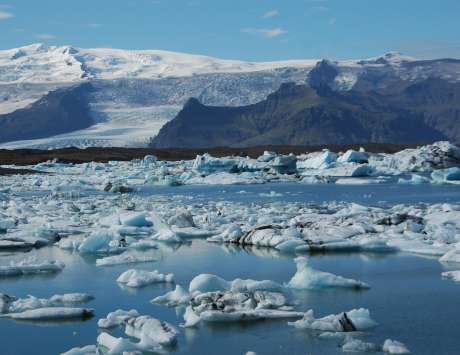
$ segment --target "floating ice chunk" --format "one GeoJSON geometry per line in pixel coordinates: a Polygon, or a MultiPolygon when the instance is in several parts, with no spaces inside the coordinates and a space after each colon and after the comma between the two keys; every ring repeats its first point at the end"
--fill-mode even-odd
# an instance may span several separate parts
{"type": "Polygon", "coordinates": [[[168,219],[168,223],[169,225],[173,225],[177,227],[194,227],[196,226],[194,222],[192,214],[188,211],[181,211],[168,219]]]}
{"type": "Polygon", "coordinates": [[[264,197],[282,197],[283,195],[282,193],[278,193],[274,191],[270,191],[269,193],[259,193],[259,196],[264,197]]]}
{"type": "Polygon", "coordinates": [[[366,164],[365,165],[361,165],[355,168],[351,173],[351,177],[365,177],[370,176],[374,173],[374,169],[373,167],[366,164]]]}
{"type": "Polygon", "coordinates": [[[309,158],[305,160],[301,161],[297,161],[297,169],[327,169],[336,162],[337,158],[337,154],[334,153],[328,150],[318,153],[311,153],[309,158]]]}
{"type": "Polygon", "coordinates": [[[207,240],[211,242],[234,242],[236,241],[244,234],[240,226],[236,225],[237,224],[233,224],[229,226],[223,231],[223,232],[215,236],[208,238],[207,240]]]}
{"type": "Polygon", "coordinates": [[[301,180],[300,182],[302,183],[309,184],[325,184],[333,182],[327,177],[320,176],[314,175],[310,175],[312,176],[304,176],[301,180]]]}
{"type": "Polygon", "coordinates": [[[280,174],[293,174],[297,173],[297,157],[294,155],[288,155],[284,156],[280,155],[276,157],[269,163],[272,169],[276,172],[280,174]]]}
{"type": "Polygon", "coordinates": [[[200,316],[196,314],[191,306],[188,306],[184,314],[184,323],[181,325],[184,327],[193,327],[199,324],[201,320],[200,316]]]}
{"type": "Polygon", "coordinates": [[[302,312],[280,310],[274,309],[256,309],[252,310],[239,310],[231,312],[215,311],[210,311],[208,310],[201,313],[200,316],[201,320],[207,322],[226,322],[247,321],[251,321],[265,319],[280,319],[299,318],[303,316],[302,312]]]}
{"type": "Polygon", "coordinates": [[[442,262],[449,262],[460,263],[460,243],[457,243],[454,247],[443,255],[439,260],[442,262]]]}
{"type": "Polygon", "coordinates": [[[362,308],[358,309],[354,309],[350,311],[335,315],[329,315],[315,320],[313,310],[310,310],[304,314],[303,318],[297,321],[288,323],[288,324],[300,329],[310,329],[329,332],[348,332],[365,330],[374,327],[378,324],[370,318],[369,310],[362,308]]]}
{"type": "Polygon", "coordinates": [[[30,295],[25,298],[15,299],[9,306],[4,313],[9,312],[14,313],[23,312],[29,310],[53,306],[58,305],[71,305],[81,303],[85,303],[95,298],[89,294],[79,293],[70,293],[72,294],[54,295],[50,299],[42,298],[38,298],[30,295]]]}
{"type": "Polygon", "coordinates": [[[379,347],[373,343],[367,342],[362,341],[362,340],[350,337],[346,337],[344,344],[342,346],[342,351],[345,352],[357,352],[361,353],[370,352],[374,352],[379,351],[379,347]]]}
{"type": "Polygon", "coordinates": [[[447,183],[451,182],[460,181],[460,168],[456,167],[446,169],[438,170],[433,171],[431,175],[433,182],[438,183],[447,183]]]}
{"type": "Polygon", "coordinates": [[[458,271],[450,271],[444,272],[442,273],[442,277],[447,278],[449,278],[455,281],[456,282],[460,282],[460,270],[456,270],[458,271]]]}
{"type": "Polygon", "coordinates": [[[192,279],[189,285],[189,292],[192,294],[196,292],[203,293],[230,289],[231,285],[229,282],[215,275],[209,274],[201,274],[192,279]]]}
{"type": "Polygon", "coordinates": [[[119,217],[120,221],[121,224],[125,226],[138,227],[147,227],[152,225],[152,223],[146,220],[146,214],[144,213],[138,213],[132,212],[134,213],[121,213],[119,217]]]}
{"type": "Polygon", "coordinates": [[[257,355],[257,353],[252,351],[248,351],[248,353],[247,351],[245,355],[257,355]]]}
{"type": "Polygon", "coordinates": [[[69,350],[65,352],[60,354],[61,355],[97,355],[98,353],[97,347],[94,345],[88,345],[80,348],[76,347],[69,350]]]}
{"type": "Polygon", "coordinates": [[[232,173],[236,172],[237,167],[239,162],[235,159],[229,158],[215,158],[210,155],[206,153],[202,155],[198,155],[193,163],[193,170],[197,171],[197,172],[209,174],[219,172],[225,172],[232,173]]]}
{"type": "Polygon", "coordinates": [[[261,291],[282,292],[283,288],[281,285],[273,281],[267,280],[258,281],[249,279],[245,280],[241,279],[237,279],[230,281],[225,280],[215,275],[209,274],[201,274],[197,276],[190,282],[189,289],[190,294],[203,293],[229,290],[233,292],[250,292],[261,291]]]}
{"type": "Polygon", "coordinates": [[[129,336],[134,337],[140,340],[139,344],[142,348],[147,349],[158,347],[158,344],[162,346],[172,346],[177,340],[178,330],[168,323],[149,316],[139,316],[139,317],[127,319],[125,322],[126,327],[124,332],[129,336]]]}
{"type": "Polygon", "coordinates": [[[125,264],[139,263],[150,262],[156,261],[158,259],[154,255],[142,253],[138,253],[127,251],[121,254],[110,256],[102,258],[96,260],[96,266],[105,266],[125,264]]]}
{"type": "Polygon", "coordinates": [[[412,174],[410,179],[406,180],[406,179],[401,178],[398,180],[398,184],[413,184],[417,185],[418,184],[422,184],[430,182],[430,179],[427,178],[420,175],[414,174],[412,174]]]}
{"type": "MultiPolygon", "coordinates": [[[[128,339],[122,337],[118,338],[114,337],[108,333],[102,332],[97,338],[97,343],[108,350],[107,355],[120,355],[136,353],[140,348],[136,344],[132,342],[128,339]]],[[[161,350],[158,346],[157,349],[150,349],[153,350],[161,350]]]]}
{"type": "Polygon", "coordinates": [[[4,317],[12,319],[21,320],[61,320],[77,318],[89,318],[93,316],[94,310],[92,309],[77,308],[63,307],[44,307],[25,311],[18,313],[10,313],[1,315],[1,317],[4,317]]]}
{"type": "Polygon", "coordinates": [[[106,329],[115,327],[120,325],[124,323],[127,319],[139,316],[139,313],[135,310],[133,309],[129,311],[121,310],[117,310],[108,314],[106,318],[99,319],[97,324],[99,328],[104,328],[106,329]]]}
{"type": "Polygon", "coordinates": [[[0,314],[7,313],[9,312],[10,307],[13,302],[17,300],[17,298],[13,296],[1,293],[0,294],[0,314]]]}
{"type": "Polygon", "coordinates": [[[269,280],[255,281],[257,280],[245,279],[247,280],[237,278],[230,283],[230,291],[243,293],[248,292],[264,291],[273,292],[283,292],[283,287],[279,284],[273,281],[269,280]]]}
{"type": "Polygon", "coordinates": [[[369,154],[365,152],[350,150],[346,152],[337,159],[338,162],[343,163],[360,163],[358,164],[368,163],[369,158],[369,154]]]}
{"type": "Polygon", "coordinates": [[[86,293],[69,293],[67,294],[60,294],[54,295],[50,298],[50,302],[54,304],[70,304],[85,303],[90,301],[94,299],[94,296],[91,295],[86,293]]]}
{"type": "Polygon", "coordinates": [[[78,236],[69,236],[65,238],[62,238],[57,244],[58,247],[65,250],[69,250],[74,251],[79,249],[81,245],[85,240],[85,236],[81,235],[76,235],[78,236]]]}
{"type": "Polygon", "coordinates": [[[389,354],[410,354],[410,352],[408,348],[402,343],[398,341],[388,339],[384,341],[383,347],[383,351],[389,354]]]}
{"type": "Polygon", "coordinates": [[[174,274],[162,274],[157,271],[158,270],[150,271],[134,269],[130,269],[121,274],[117,279],[117,282],[121,283],[129,287],[135,288],[144,286],[155,283],[174,282],[174,274]]]}
{"type": "Polygon", "coordinates": [[[0,266],[0,277],[10,277],[16,276],[36,274],[53,273],[59,272],[65,267],[64,263],[57,261],[49,261],[37,262],[34,258],[30,258],[19,262],[13,262],[8,266],[0,266]]]}
{"type": "Polygon", "coordinates": [[[316,270],[308,266],[308,260],[304,257],[299,257],[295,259],[297,267],[297,271],[287,285],[288,287],[296,289],[318,289],[335,287],[340,288],[347,288],[364,289],[369,287],[366,283],[352,279],[348,279],[326,272],[316,270]]]}
{"type": "Polygon", "coordinates": [[[80,254],[87,254],[101,252],[108,252],[110,249],[110,242],[115,238],[114,234],[110,231],[106,229],[101,229],[91,233],[81,244],[78,249],[80,254]]]}
{"type": "Polygon", "coordinates": [[[173,307],[189,303],[190,299],[190,296],[188,292],[183,289],[180,285],[176,285],[176,286],[175,290],[169,292],[164,295],[155,298],[150,302],[155,303],[165,304],[169,307],[173,307]]]}

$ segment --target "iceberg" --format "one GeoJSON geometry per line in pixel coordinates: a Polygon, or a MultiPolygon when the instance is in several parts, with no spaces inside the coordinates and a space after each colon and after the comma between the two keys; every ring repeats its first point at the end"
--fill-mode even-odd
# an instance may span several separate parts
{"type": "Polygon", "coordinates": [[[121,274],[117,279],[117,282],[133,288],[143,287],[150,284],[157,283],[169,283],[174,282],[174,274],[162,274],[157,271],[158,270],[150,271],[134,269],[130,269],[121,274]]]}
{"type": "Polygon", "coordinates": [[[330,273],[313,269],[308,264],[308,259],[304,257],[297,257],[295,260],[297,267],[297,272],[287,284],[288,287],[296,289],[312,289],[335,288],[342,288],[365,289],[370,288],[367,284],[363,282],[351,279],[347,279],[330,273]]]}
{"type": "Polygon", "coordinates": [[[79,318],[84,319],[93,317],[94,310],[92,309],[77,308],[63,307],[45,307],[43,308],[39,308],[17,313],[9,313],[0,315],[0,317],[8,318],[16,320],[38,320],[42,321],[57,320],[62,320],[79,318]]]}
{"type": "Polygon", "coordinates": [[[369,154],[363,151],[359,151],[349,150],[346,152],[336,160],[340,163],[356,163],[361,164],[368,163],[369,158],[369,154]]]}
{"type": "Polygon", "coordinates": [[[446,278],[454,280],[455,282],[459,282],[460,284],[460,270],[455,270],[457,271],[451,271],[443,272],[442,275],[443,278],[446,278]]]}
{"type": "Polygon", "coordinates": [[[373,343],[367,342],[362,341],[362,340],[350,337],[347,337],[341,348],[343,352],[354,352],[363,353],[372,352],[376,352],[380,350],[378,346],[373,343]]]}
{"type": "Polygon", "coordinates": [[[389,354],[410,354],[410,352],[408,348],[402,343],[398,341],[388,339],[384,341],[383,347],[383,351],[389,354]]]}
{"type": "Polygon", "coordinates": [[[136,253],[127,251],[120,254],[106,257],[102,258],[96,260],[96,266],[107,266],[125,264],[141,263],[157,261],[157,257],[153,255],[149,254],[141,253],[136,253]]]}
{"type": "Polygon", "coordinates": [[[107,329],[112,328],[118,326],[122,324],[128,319],[139,316],[139,313],[135,310],[133,309],[129,311],[121,310],[117,310],[108,314],[106,318],[99,319],[97,323],[98,327],[101,328],[107,329]]]}
{"type": "Polygon", "coordinates": [[[91,233],[80,245],[78,249],[79,253],[84,254],[88,254],[100,252],[110,252],[110,243],[116,238],[110,230],[101,229],[91,233]]]}
{"type": "Polygon", "coordinates": [[[76,347],[69,350],[65,352],[60,354],[61,355],[97,355],[98,353],[97,347],[94,345],[86,345],[88,346],[80,347],[81,348],[76,347]]]}
{"type": "Polygon", "coordinates": [[[19,262],[13,262],[8,266],[0,266],[0,277],[12,277],[26,275],[41,274],[56,273],[61,271],[65,267],[64,263],[57,261],[49,261],[37,262],[34,258],[30,258],[19,262]]]}
{"type": "Polygon", "coordinates": [[[446,169],[436,170],[432,172],[431,177],[434,183],[443,183],[456,182],[460,181],[460,168],[458,167],[454,167],[446,169]]]}
{"type": "Polygon", "coordinates": [[[310,310],[304,314],[303,318],[297,321],[288,323],[290,325],[300,329],[309,329],[328,332],[346,332],[363,331],[375,327],[378,323],[371,319],[369,310],[362,308],[358,309],[355,309],[335,315],[329,315],[315,320],[313,310],[310,310]]]}
{"type": "Polygon", "coordinates": [[[210,174],[218,172],[225,172],[232,173],[236,172],[238,166],[238,162],[236,159],[228,158],[215,158],[210,155],[206,153],[202,155],[198,155],[193,163],[192,169],[200,173],[210,174]]]}
{"type": "Polygon", "coordinates": [[[175,290],[169,292],[164,295],[160,296],[158,296],[151,301],[152,303],[165,304],[169,307],[175,307],[181,305],[188,304],[190,301],[190,294],[179,285],[176,285],[176,286],[175,290]]]}

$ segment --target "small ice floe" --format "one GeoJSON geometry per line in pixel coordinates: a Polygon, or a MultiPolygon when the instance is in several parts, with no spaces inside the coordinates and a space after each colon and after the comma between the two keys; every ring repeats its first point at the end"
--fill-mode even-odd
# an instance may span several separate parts
{"type": "Polygon", "coordinates": [[[430,179],[426,177],[416,174],[412,174],[409,179],[399,178],[398,180],[398,184],[411,184],[415,185],[429,183],[430,181],[430,179]]]}
{"type": "Polygon", "coordinates": [[[460,270],[456,270],[458,271],[451,271],[443,272],[442,275],[443,278],[451,279],[455,281],[460,283],[460,270]]]}
{"type": "Polygon", "coordinates": [[[360,353],[375,352],[380,351],[380,347],[375,344],[351,337],[346,337],[344,342],[341,347],[341,348],[343,352],[352,352],[356,353],[356,352],[360,353]]]}
{"type": "Polygon", "coordinates": [[[106,318],[99,319],[97,324],[99,328],[109,329],[120,325],[127,319],[139,316],[139,313],[135,310],[133,309],[128,311],[122,310],[117,310],[108,314],[106,318]]]}
{"type": "Polygon", "coordinates": [[[297,267],[296,273],[288,283],[287,286],[296,289],[312,289],[337,288],[369,289],[369,287],[366,283],[359,281],[345,278],[326,272],[313,269],[308,264],[308,259],[304,257],[297,257],[295,260],[297,267]]]}
{"type": "Polygon", "coordinates": [[[364,151],[347,150],[344,154],[339,157],[338,157],[337,161],[340,163],[356,163],[361,164],[368,163],[369,158],[369,154],[364,151]]]}
{"type": "Polygon", "coordinates": [[[150,284],[159,283],[169,283],[174,282],[174,274],[160,274],[157,270],[151,271],[135,269],[130,269],[121,274],[117,279],[117,282],[129,287],[137,288],[146,286],[150,284]]]}
{"type": "Polygon", "coordinates": [[[65,352],[60,354],[61,355],[96,355],[98,354],[98,350],[96,346],[97,345],[86,345],[88,346],[80,347],[81,348],[77,347],[73,348],[65,352]]]}
{"type": "Polygon", "coordinates": [[[264,197],[281,197],[284,195],[281,193],[279,193],[273,190],[268,193],[259,193],[259,196],[264,197]]]}
{"type": "Polygon", "coordinates": [[[0,317],[18,320],[44,321],[59,320],[74,319],[79,318],[84,319],[93,317],[94,310],[92,309],[81,308],[61,307],[45,307],[43,308],[39,308],[17,313],[9,313],[0,315],[0,317]]]}
{"type": "Polygon", "coordinates": [[[120,254],[104,257],[96,260],[96,266],[106,266],[126,264],[141,263],[157,261],[157,256],[147,253],[143,253],[131,251],[126,251],[120,254]]]}
{"type": "Polygon", "coordinates": [[[433,183],[443,184],[448,183],[460,183],[460,168],[458,167],[450,167],[452,168],[436,170],[431,173],[431,177],[433,181],[433,183]]]}
{"type": "Polygon", "coordinates": [[[158,296],[151,301],[153,303],[164,304],[168,306],[169,307],[175,307],[181,305],[188,304],[190,300],[190,296],[188,292],[181,287],[180,285],[176,285],[176,286],[175,290],[169,292],[164,295],[160,296],[158,296]]]}
{"type": "Polygon", "coordinates": [[[0,277],[12,277],[25,275],[42,274],[47,274],[60,272],[65,267],[64,263],[57,261],[44,261],[40,262],[34,258],[30,258],[17,262],[12,262],[7,266],[0,266],[0,277]]]}
{"type": "Polygon", "coordinates": [[[146,352],[164,352],[164,348],[175,344],[177,340],[178,331],[168,323],[159,320],[149,316],[139,316],[136,310],[126,311],[119,310],[109,314],[105,320],[99,320],[98,327],[108,328],[116,326],[125,326],[125,335],[140,340],[134,343],[131,339],[125,338],[116,338],[104,332],[99,335],[97,339],[98,345],[108,350],[108,354],[121,354],[125,352],[135,351],[146,352]]]}
{"type": "Polygon", "coordinates": [[[369,310],[362,308],[358,309],[355,309],[335,315],[329,315],[322,318],[315,318],[312,310],[307,311],[304,315],[302,319],[294,322],[289,322],[288,324],[300,329],[309,329],[326,332],[348,332],[361,331],[375,327],[377,323],[371,319],[369,310]]]}
{"type": "Polygon", "coordinates": [[[104,253],[108,253],[111,249],[111,245],[112,241],[116,240],[116,236],[110,230],[106,229],[100,229],[93,232],[79,245],[78,250],[80,254],[104,253]]]}
{"type": "Polygon", "coordinates": [[[383,347],[383,351],[389,354],[410,354],[410,352],[408,348],[402,343],[398,341],[388,339],[384,341],[383,347]]]}
{"type": "Polygon", "coordinates": [[[289,296],[281,285],[275,282],[267,280],[261,281],[236,279],[232,281],[227,281],[215,275],[207,274],[200,274],[190,282],[188,294],[180,288],[152,301],[174,305],[188,304],[184,317],[184,327],[195,326],[202,321],[207,322],[218,322],[249,321],[261,319],[297,318],[304,316],[302,312],[296,312],[290,301],[289,296]]]}
{"type": "Polygon", "coordinates": [[[297,229],[286,228],[276,225],[262,225],[252,229],[248,232],[244,233],[239,226],[231,225],[220,234],[207,239],[208,241],[215,242],[235,243],[241,245],[249,245],[265,247],[271,247],[283,252],[290,253],[297,251],[303,251],[308,250],[308,244],[301,238],[302,236],[297,229]]]}
{"type": "Polygon", "coordinates": [[[72,294],[55,295],[48,299],[44,298],[38,298],[30,295],[25,298],[16,299],[9,305],[8,310],[4,313],[16,313],[34,309],[41,308],[50,307],[58,305],[71,305],[88,302],[94,298],[93,296],[88,294],[82,293],[70,293],[72,294]]]}
{"type": "Polygon", "coordinates": [[[455,245],[452,249],[447,252],[439,259],[441,262],[454,263],[460,263],[460,242],[456,244],[455,245]]]}

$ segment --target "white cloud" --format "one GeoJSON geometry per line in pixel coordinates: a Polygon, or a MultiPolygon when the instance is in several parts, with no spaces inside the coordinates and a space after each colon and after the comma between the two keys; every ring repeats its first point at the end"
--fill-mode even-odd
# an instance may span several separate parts
{"type": "Polygon", "coordinates": [[[282,35],[288,32],[286,31],[285,31],[280,28],[271,28],[273,29],[265,28],[246,28],[241,30],[242,32],[251,34],[260,35],[267,38],[274,38],[282,35]]]}
{"type": "Polygon", "coordinates": [[[0,20],[4,20],[14,17],[14,14],[11,13],[6,11],[0,11],[0,20]]]}
{"type": "Polygon", "coordinates": [[[279,15],[279,11],[275,9],[270,11],[269,11],[263,14],[262,18],[271,18],[276,16],[279,15]]]}
{"type": "Polygon", "coordinates": [[[45,40],[43,41],[55,39],[56,37],[55,35],[46,33],[41,33],[43,34],[36,34],[35,37],[40,40],[45,40]]]}

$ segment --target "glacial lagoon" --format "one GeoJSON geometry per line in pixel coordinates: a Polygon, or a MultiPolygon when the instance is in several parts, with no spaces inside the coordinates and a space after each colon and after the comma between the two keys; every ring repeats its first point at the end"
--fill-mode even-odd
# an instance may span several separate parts
{"type": "MultiPolygon", "coordinates": [[[[156,261],[131,265],[95,266],[96,255],[82,256],[75,252],[50,246],[25,252],[3,252],[1,257],[3,266],[9,261],[33,256],[41,260],[60,260],[66,265],[62,272],[52,275],[40,275],[4,278],[0,280],[2,292],[20,297],[30,294],[46,298],[54,294],[85,292],[96,297],[85,306],[96,309],[94,317],[84,321],[50,322],[27,322],[1,319],[2,354],[58,354],[73,348],[95,343],[98,333],[97,321],[116,309],[135,309],[139,312],[166,321],[179,329],[177,344],[166,351],[174,353],[193,354],[245,354],[248,350],[261,354],[340,354],[341,339],[320,339],[315,332],[288,326],[287,319],[224,323],[205,323],[196,328],[180,328],[184,307],[173,308],[151,303],[151,299],[174,289],[174,284],[154,284],[138,289],[121,286],[115,279],[129,267],[175,274],[175,282],[186,287],[195,276],[204,273],[212,273],[230,281],[236,278],[276,281],[281,284],[287,283],[295,272],[294,256],[270,248],[209,243],[202,239],[191,239],[182,244],[168,244],[144,252],[155,257],[156,261]]],[[[293,290],[297,311],[313,309],[317,317],[363,307],[369,309],[378,326],[364,333],[359,339],[378,344],[389,338],[401,341],[415,354],[455,354],[458,350],[458,320],[460,316],[460,284],[442,278],[440,273],[449,269],[441,264],[436,257],[422,256],[403,252],[387,253],[373,253],[326,252],[309,255],[309,261],[314,268],[369,283],[370,290],[325,289],[321,290],[293,290]]],[[[173,200],[183,205],[223,200],[242,204],[283,202],[320,203],[336,201],[354,202],[370,206],[422,203],[454,203],[459,201],[460,191],[457,186],[401,185],[390,183],[370,186],[326,185],[303,185],[292,182],[260,185],[153,187],[142,187],[136,194],[143,197],[152,196],[160,200],[173,200]]],[[[123,336],[123,332],[117,328],[109,332],[116,336],[123,336]]]]}

